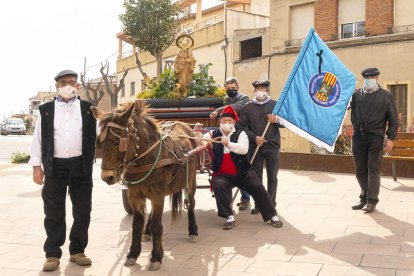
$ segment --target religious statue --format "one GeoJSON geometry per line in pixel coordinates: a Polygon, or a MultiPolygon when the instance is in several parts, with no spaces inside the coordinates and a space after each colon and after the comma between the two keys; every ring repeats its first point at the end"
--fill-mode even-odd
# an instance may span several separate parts
{"type": "Polygon", "coordinates": [[[174,62],[174,71],[175,75],[178,80],[177,87],[182,97],[188,97],[188,90],[187,86],[192,82],[192,77],[194,70],[196,61],[190,48],[194,45],[194,40],[190,36],[186,35],[180,35],[176,40],[176,44],[180,49],[174,62]]]}

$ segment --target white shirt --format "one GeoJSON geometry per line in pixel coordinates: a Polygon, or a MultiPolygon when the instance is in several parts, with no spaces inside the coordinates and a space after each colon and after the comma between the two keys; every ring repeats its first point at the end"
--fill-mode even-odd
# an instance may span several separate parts
{"type": "MultiPolygon", "coordinates": [[[[249,142],[247,134],[243,131],[242,130],[238,138],[238,141],[234,143],[235,142],[230,142],[230,136],[236,131],[234,130],[228,134],[229,135],[225,136],[222,130],[223,137],[227,138],[229,140],[229,144],[226,146],[222,145],[224,146],[224,154],[231,152],[233,152],[237,154],[243,155],[247,154],[249,147],[249,142]]],[[[212,131],[205,133],[203,136],[204,139],[211,139],[212,135],[212,131]]]]}
{"type": "MultiPolygon", "coordinates": [[[[69,103],[55,101],[54,122],[54,157],[61,158],[68,158],[82,155],[82,119],[79,99],[75,99],[73,102],[69,103]]],[[[29,165],[36,166],[41,166],[41,116],[39,116],[36,122],[35,130],[31,147],[31,151],[29,165]]]]}

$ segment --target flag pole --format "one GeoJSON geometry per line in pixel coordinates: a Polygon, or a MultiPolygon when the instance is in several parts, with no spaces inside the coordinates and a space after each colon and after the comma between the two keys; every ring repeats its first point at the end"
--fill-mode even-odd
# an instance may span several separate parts
{"type": "MultiPolygon", "coordinates": [[[[257,145],[254,153],[253,154],[253,155],[250,161],[250,164],[252,164],[255,158],[260,147],[261,146],[257,145]]],[[[263,139],[265,136],[270,125],[270,122],[268,122],[263,133],[261,137],[263,139]]]]}

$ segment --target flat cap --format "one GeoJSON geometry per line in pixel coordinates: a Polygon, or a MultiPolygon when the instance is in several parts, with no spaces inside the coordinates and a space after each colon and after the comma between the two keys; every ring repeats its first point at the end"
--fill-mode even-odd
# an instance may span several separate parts
{"type": "Polygon", "coordinates": [[[257,80],[253,82],[252,83],[253,87],[266,86],[270,86],[270,82],[267,80],[257,80]]]}
{"type": "Polygon", "coordinates": [[[54,80],[57,81],[61,78],[67,76],[75,76],[77,79],[78,75],[75,71],[71,70],[64,70],[60,72],[55,76],[54,80]]]}
{"type": "Polygon", "coordinates": [[[378,68],[373,67],[371,68],[366,68],[361,71],[361,75],[364,77],[374,76],[378,76],[380,74],[380,70],[379,72],[378,68]]]}

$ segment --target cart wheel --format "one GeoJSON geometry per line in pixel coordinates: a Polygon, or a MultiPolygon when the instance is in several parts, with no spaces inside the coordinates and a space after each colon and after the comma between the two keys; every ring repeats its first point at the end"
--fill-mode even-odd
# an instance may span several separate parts
{"type": "Polygon", "coordinates": [[[129,214],[132,214],[133,212],[132,208],[129,202],[128,195],[128,191],[127,187],[122,187],[122,198],[124,210],[129,214]]]}

